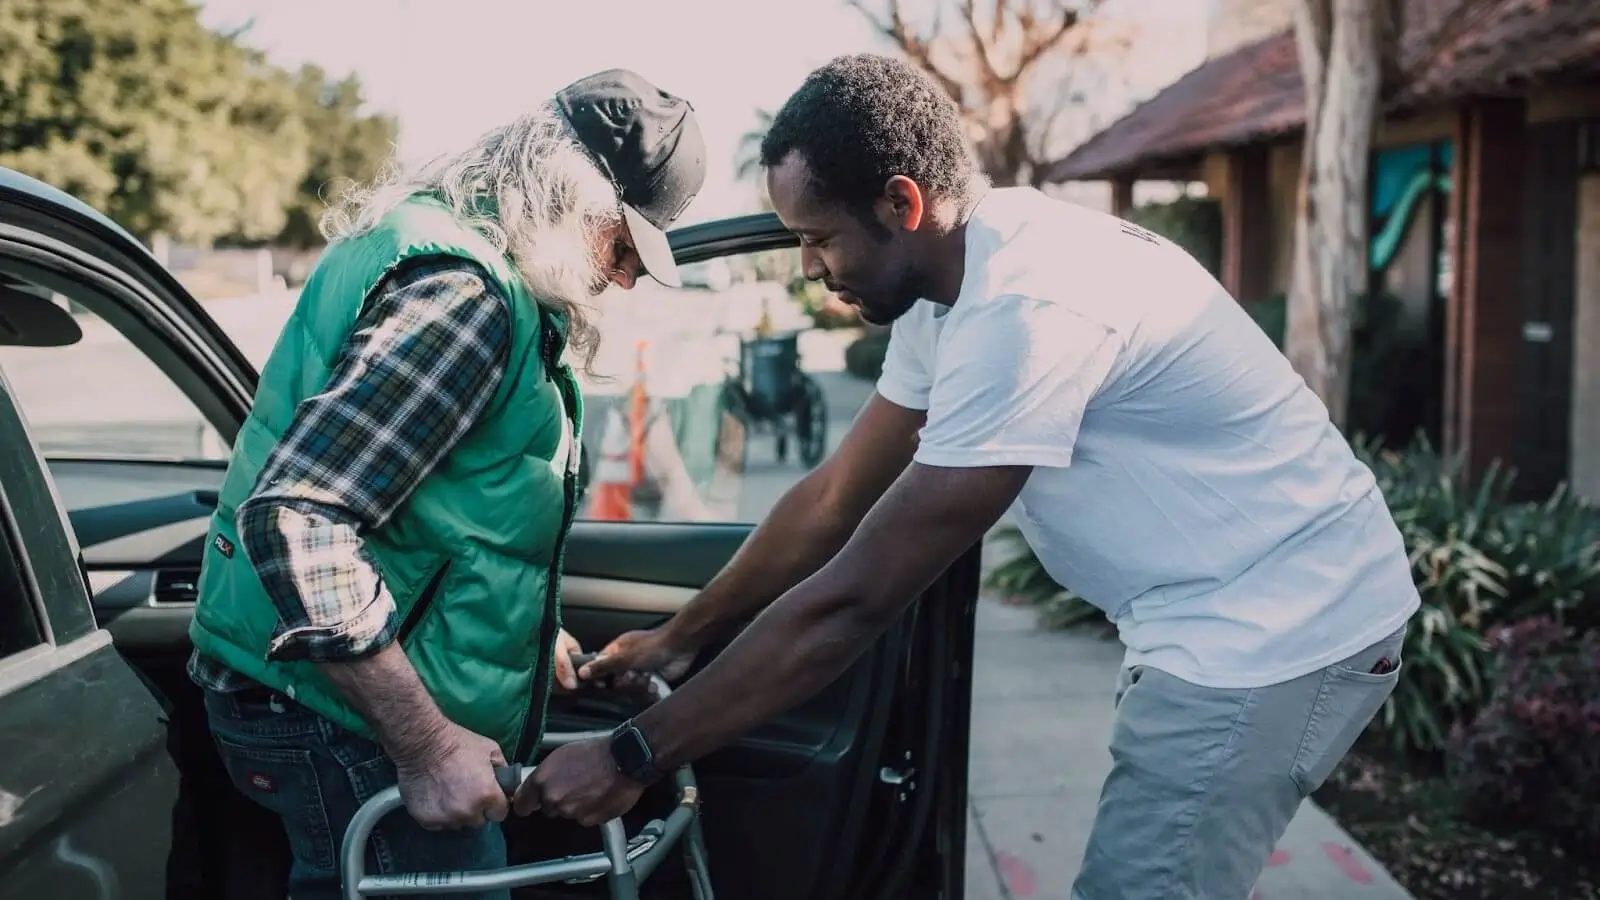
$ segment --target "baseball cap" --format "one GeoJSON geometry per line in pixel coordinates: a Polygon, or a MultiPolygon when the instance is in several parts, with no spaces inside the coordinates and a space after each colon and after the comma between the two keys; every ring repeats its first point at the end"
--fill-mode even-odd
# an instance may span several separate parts
{"type": "Polygon", "coordinates": [[[690,103],[662,90],[636,73],[623,69],[611,69],[582,78],[557,92],[554,103],[618,189],[626,222],[645,271],[664,285],[681,286],[681,279],[665,232],[703,188],[706,172],[706,146],[690,103]]]}

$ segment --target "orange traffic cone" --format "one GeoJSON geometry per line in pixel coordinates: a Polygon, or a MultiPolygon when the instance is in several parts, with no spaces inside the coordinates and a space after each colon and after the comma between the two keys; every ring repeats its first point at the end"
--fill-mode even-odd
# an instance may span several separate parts
{"type": "Polygon", "coordinates": [[[592,499],[589,518],[608,521],[632,521],[632,500],[634,492],[644,479],[645,427],[648,398],[646,390],[644,354],[647,344],[641,340],[638,345],[636,377],[629,394],[629,408],[626,423],[616,406],[608,411],[606,428],[603,434],[600,459],[590,491],[592,499]]]}

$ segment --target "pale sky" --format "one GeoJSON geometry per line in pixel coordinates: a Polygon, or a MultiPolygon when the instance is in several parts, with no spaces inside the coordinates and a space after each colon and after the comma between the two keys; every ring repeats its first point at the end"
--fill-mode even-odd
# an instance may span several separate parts
{"type": "MultiPolygon", "coordinates": [[[[694,104],[708,145],[710,169],[705,190],[691,206],[681,224],[753,210],[754,188],[733,181],[733,158],[740,136],[754,126],[756,109],[776,109],[811,69],[842,53],[887,49],[858,13],[836,0],[335,0],[202,0],[204,20],[214,28],[255,20],[248,41],[283,66],[314,61],[335,74],[359,73],[371,105],[397,115],[401,123],[400,152],[410,160],[458,147],[584,74],[611,67],[627,67],[694,104]]],[[[1112,5],[1145,22],[1136,61],[1145,94],[1196,64],[1203,49],[1203,15],[1212,0],[1115,0],[1112,5]]]]}

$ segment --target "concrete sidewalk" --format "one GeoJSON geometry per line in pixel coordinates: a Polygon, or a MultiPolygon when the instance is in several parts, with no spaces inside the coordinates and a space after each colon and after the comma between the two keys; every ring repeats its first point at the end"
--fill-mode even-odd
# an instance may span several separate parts
{"type": "MultiPolygon", "coordinates": [[[[1036,627],[1033,610],[985,599],[980,602],[976,648],[966,897],[970,900],[1066,899],[1080,864],[1096,808],[1100,786],[1111,765],[1109,751],[1115,679],[1122,654],[1121,644],[1088,634],[1042,632],[1036,627]]],[[[1296,816],[1258,884],[1253,900],[1407,900],[1410,895],[1323,811],[1307,801],[1296,816]]]]}

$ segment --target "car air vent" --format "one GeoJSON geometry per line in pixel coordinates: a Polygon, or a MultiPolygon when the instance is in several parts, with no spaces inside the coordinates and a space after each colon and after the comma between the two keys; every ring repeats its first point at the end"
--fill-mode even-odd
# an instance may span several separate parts
{"type": "Polygon", "coordinates": [[[152,605],[195,603],[197,599],[199,576],[199,568],[178,568],[157,570],[152,587],[151,599],[152,605]]]}

